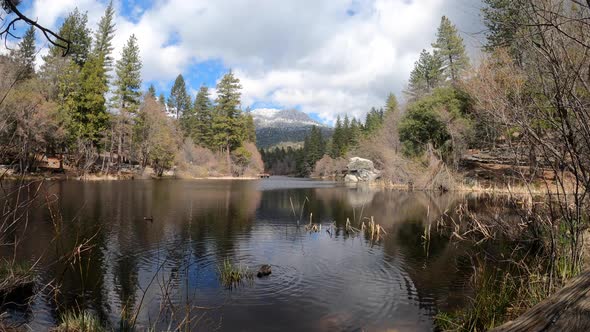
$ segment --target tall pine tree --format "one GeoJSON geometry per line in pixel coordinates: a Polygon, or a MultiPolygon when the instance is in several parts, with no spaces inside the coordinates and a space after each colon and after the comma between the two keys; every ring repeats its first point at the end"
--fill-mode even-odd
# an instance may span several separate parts
{"type": "Polygon", "coordinates": [[[196,114],[196,132],[192,136],[194,142],[201,146],[212,148],[213,146],[213,134],[212,130],[213,120],[213,111],[209,95],[209,90],[206,86],[202,86],[196,96],[194,106],[196,114]]]}
{"type": "MultiPolygon", "coordinates": [[[[75,8],[64,21],[60,29],[58,34],[71,42],[68,54],[69,57],[81,67],[83,66],[88,59],[92,43],[91,32],[87,25],[88,21],[87,13],[81,13],[78,8],[75,8]]],[[[48,54],[53,57],[60,57],[63,53],[63,48],[56,46],[52,46],[48,54]]]]}
{"type": "Polygon", "coordinates": [[[11,53],[13,57],[20,66],[19,77],[21,79],[27,79],[32,78],[35,74],[35,58],[36,54],[35,39],[35,27],[30,26],[23,37],[21,41],[18,45],[18,49],[11,53]]]}
{"type": "Polygon", "coordinates": [[[116,72],[115,89],[113,97],[113,103],[115,108],[132,113],[136,112],[140,104],[141,91],[140,90],[142,81],[141,76],[142,63],[139,52],[139,47],[135,35],[131,35],[122,51],[121,57],[116,64],[116,72]]]}
{"type": "Polygon", "coordinates": [[[113,60],[112,53],[114,48],[111,41],[114,39],[115,27],[114,17],[115,13],[112,0],[111,0],[98,24],[98,28],[95,34],[95,40],[93,52],[96,56],[102,56],[104,60],[104,69],[108,77],[113,65],[113,60]]]}
{"type": "Polygon", "coordinates": [[[385,112],[387,114],[394,114],[398,112],[399,110],[399,105],[396,96],[392,93],[390,93],[386,101],[385,112]]]}
{"type": "Polygon", "coordinates": [[[450,79],[455,84],[460,78],[462,74],[469,66],[469,59],[466,53],[462,38],[460,36],[456,28],[446,16],[443,16],[437,34],[437,40],[432,45],[435,50],[435,55],[439,57],[443,65],[443,72],[446,78],[450,79]]]}
{"type": "Polygon", "coordinates": [[[240,146],[242,142],[243,134],[242,122],[240,121],[241,111],[239,108],[241,95],[241,87],[239,79],[231,71],[225,75],[217,85],[217,92],[216,105],[213,126],[214,133],[213,137],[216,147],[225,152],[227,161],[228,169],[231,174],[231,160],[230,155],[231,151],[240,146]]]}
{"type": "Polygon", "coordinates": [[[441,57],[432,54],[426,50],[422,50],[418,61],[415,63],[414,68],[410,74],[408,90],[406,92],[409,96],[415,99],[429,93],[443,82],[443,64],[441,57]]]}
{"type": "Polygon", "coordinates": [[[177,120],[181,118],[184,112],[191,110],[191,99],[187,91],[186,84],[182,74],[179,74],[177,77],[171,90],[170,96],[168,100],[168,107],[172,108],[175,112],[177,120]]]}

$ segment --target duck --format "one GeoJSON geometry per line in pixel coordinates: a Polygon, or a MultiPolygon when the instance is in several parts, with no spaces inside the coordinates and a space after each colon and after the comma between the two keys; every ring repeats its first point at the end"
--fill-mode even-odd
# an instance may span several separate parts
{"type": "Polygon", "coordinates": [[[272,265],[264,264],[259,269],[257,275],[259,278],[270,275],[272,273],[271,266],[272,265]]]}
{"type": "Polygon", "coordinates": [[[153,216],[148,217],[144,216],[143,219],[144,221],[148,221],[153,222],[153,218],[154,220],[153,216]]]}

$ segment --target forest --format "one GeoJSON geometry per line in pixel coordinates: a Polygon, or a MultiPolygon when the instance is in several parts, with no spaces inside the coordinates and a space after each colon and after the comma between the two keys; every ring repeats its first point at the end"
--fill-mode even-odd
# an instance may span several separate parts
{"type": "Polygon", "coordinates": [[[142,91],[142,63],[137,38],[131,34],[118,60],[114,62],[112,41],[116,32],[114,7],[111,1],[94,32],[89,28],[87,14],[76,9],[67,16],[57,33],[71,42],[65,57],[61,45],[52,45],[38,70],[35,61],[37,53],[35,42],[36,28],[31,25],[15,48],[8,55],[0,57],[0,72],[3,78],[0,84],[0,140],[2,163],[16,174],[36,172],[43,169],[80,176],[88,174],[109,175],[133,174],[162,176],[165,172],[174,168],[183,176],[207,176],[257,174],[262,168],[260,158],[254,144],[256,140],[253,119],[240,108],[241,87],[239,79],[230,71],[217,84],[216,99],[212,101],[207,87],[201,87],[194,101],[188,93],[183,76],[178,75],[166,101],[163,92],[158,96],[153,84],[147,91],[142,91]]]}

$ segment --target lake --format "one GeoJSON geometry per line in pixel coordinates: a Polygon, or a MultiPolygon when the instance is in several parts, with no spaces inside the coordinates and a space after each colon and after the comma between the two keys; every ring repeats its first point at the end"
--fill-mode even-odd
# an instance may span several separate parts
{"type": "MultiPolygon", "coordinates": [[[[19,236],[17,259],[39,260],[37,285],[46,285],[28,305],[11,304],[4,308],[14,321],[26,323],[34,330],[45,330],[57,324],[60,313],[79,308],[91,310],[114,329],[120,328],[121,312],[137,313],[136,327],[141,330],[154,325],[157,331],[185,323],[193,329],[232,331],[431,331],[436,310],[461,307],[472,293],[468,284],[472,267],[463,249],[434,231],[436,220],[444,213],[451,213],[460,202],[478,205],[479,199],[448,194],[405,192],[348,187],[340,183],[274,177],[257,181],[183,180],[91,182],[67,181],[44,183],[26,218],[26,237],[19,236]],[[229,289],[219,282],[218,268],[226,259],[254,271],[262,264],[271,264],[271,276],[251,280],[229,289]],[[344,229],[347,218],[356,227],[370,216],[388,232],[379,242],[362,235],[347,234],[344,229]],[[304,228],[311,215],[313,222],[322,224],[322,231],[311,233],[304,228]],[[428,225],[432,225],[430,242],[423,241],[428,225]]],[[[11,246],[3,246],[2,256],[12,255],[11,246]]]]}

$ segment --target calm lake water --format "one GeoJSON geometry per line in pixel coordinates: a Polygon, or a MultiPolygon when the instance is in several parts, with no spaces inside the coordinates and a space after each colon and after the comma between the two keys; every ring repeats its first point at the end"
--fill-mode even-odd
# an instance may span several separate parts
{"type": "MultiPolygon", "coordinates": [[[[471,270],[469,259],[460,248],[433,232],[428,248],[423,243],[424,229],[446,211],[453,211],[457,204],[469,200],[477,205],[477,200],[458,196],[351,188],[336,183],[282,178],[256,181],[183,181],[179,180],[92,182],[63,181],[44,184],[28,218],[27,235],[19,241],[18,258],[33,261],[40,257],[38,283],[52,285],[40,290],[29,306],[8,305],[3,308],[15,321],[25,322],[34,330],[44,330],[56,325],[60,312],[80,308],[91,310],[114,329],[118,329],[122,311],[133,312],[139,308],[137,323],[139,331],[155,324],[157,331],[190,319],[192,329],[231,331],[431,331],[436,310],[460,307],[471,294],[467,285],[471,270]],[[225,288],[218,279],[218,266],[226,259],[254,270],[262,264],[272,264],[272,274],[232,289],[225,288]],[[380,242],[374,242],[364,236],[349,236],[342,230],[347,217],[354,223],[370,215],[389,232],[380,242]],[[314,221],[322,224],[321,233],[308,233],[303,226],[311,213],[314,221]],[[78,254],[67,256],[80,243],[87,240],[88,246],[78,254]],[[330,233],[326,232],[334,220],[337,227],[330,233]],[[303,202],[303,220],[297,225],[303,202]],[[294,217],[291,202],[297,212],[294,217]]],[[[1,248],[3,256],[11,255],[10,246],[1,248]]]]}

